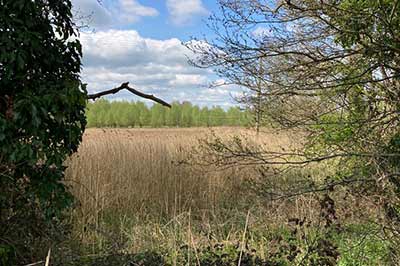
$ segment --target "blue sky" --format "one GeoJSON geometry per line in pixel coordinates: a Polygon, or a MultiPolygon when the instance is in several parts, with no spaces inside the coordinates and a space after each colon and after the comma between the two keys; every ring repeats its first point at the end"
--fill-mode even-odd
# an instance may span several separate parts
{"type": "MultiPolygon", "coordinates": [[[[89,93],[111,88],[129,80],[134,87],[144,92],[154,94],[168,101],[189,101],[202,106],[211,106],[216,105],[229,106],[235,103],[232,97],[238,96],[239,92],[238,88],[218,87],[210,88],[209,84],[214,82],[221,83],[223,79],[216,77],[210,69],[198,69],[191,66],[187,63],[187,57],[193,56],[181,43],[189,40],[191,36],[202,38],[203,34],[208,37],[213,35],[206,26],[206,21],[210,14],[219,10],[215,0],[102,0],[100,5],[97,0],[72,0],[75,17],[91,15],[88,20],[83,20],[83,24],[89,24],[89,28],[82,31],[80,37],[83,47],[83,65],[82,78],[88,85],[89,93]]],[[[117,99],[138,100],[126,91],[111,97],[117,99]]]]}

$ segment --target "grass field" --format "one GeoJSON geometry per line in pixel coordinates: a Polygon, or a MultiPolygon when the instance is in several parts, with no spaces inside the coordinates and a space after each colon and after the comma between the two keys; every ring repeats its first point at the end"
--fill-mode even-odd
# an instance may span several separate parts
{"type": "MultiPolygon", "coordinates": [[[[198,252],[203,248],[213,246],[219,243],[227,243],[241,247],[250,247],[262,258],[274,251],[276,234],[291,235],[285,226],[289,218],[300,217],[315,224],[319,223],[319,205],[314,196],[304,196],[284,201],[270,202],[254,194],[248,181],[259,175],[254,166],[237,166],[223,171],[212,166],[199,166],[195,163],[185,163],[201,140],[212,133],[224,139],[228,139],[232,136],[239,135],[248,143],[258,146],[266,146],[270,150],[278,150],[299,143],[294,143],[294,135],[266,130],[257,136],[253,130],[226,127],[213,129],[203,128],[177,129],[173,128],[157,129],[88,129],[79,150],[68,163],[67,181],[79,201],[79,205],[72,216],[74,226],[73,235],[81,245],[76,247],[91,256],[120,253],[136,254],[154,250],[166,252],[170,265],[201,265],[198,252]],[[181,262],[183,256],[185,263],[181,262]]],[[[337,204],[338,212],[347,217],[349,223],[358,223],[360,219],[351,210],[354,205],[344,204],[337,204]]],[[[327,168],[317,169],[312,170],[318,175],[327,172],[327,168]]],[[[366,204],[357,202],[358,207],[371,208],[366,204]]],[[[348,245],[347,240],[340,240],[343,245],[348,245]]],[[[307,234],[312,235],[311,231],[307,229],[307,234]]]]}

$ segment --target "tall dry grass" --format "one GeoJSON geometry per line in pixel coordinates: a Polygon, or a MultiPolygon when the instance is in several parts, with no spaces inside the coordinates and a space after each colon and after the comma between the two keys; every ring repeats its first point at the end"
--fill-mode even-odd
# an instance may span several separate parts
{"type": "MultiPolygon", "coordinates": [[[[201,169],[182,163],[201,139],[210,134],[210,128],[191,128],[189,129],[87,129],[78,153],[68,161],[67,180],[80,204],[74,214],[74,231],[81,241],[91,244],[94,252],[106,247],[111,248],[127,249],[131,252],[146,248],[154,248],[160,245],[175,247],[181,242],[199,246],[201,241],[241,239],[241,230],[246,222],[247,211],[251,211],[249,226],[263,230],[267,227],[267,220],[277,220],[278,215],[285,217],[292,215],[304,216],[311,209],[302,207],[314,203],[307,198],[299,199],[292,205],[291,209],[278,203],[268,203],[269,208],[264,208],[265,202],[259,201],[246,189],[245,181],[257,174],[252,167],[235,167],[222,171],[217,171],[211,167],[201,169]]],[[[291,135],[268,131],[256,135],[254,131],[240,128],[215,128],[214,134],[224,139],[234,135],[241,135],[254,145],[266,146],[274,150],[289,146],[293,141],[291,135]]]]}
{"type": "MultiPolygon", "coordinates": [[[[290,227],[289,218],[300,218],[313,226],[301,229],[312,239],[317,236],[322,225],[318,195],[306,195],[279,201],[270,201],[266,198],[258,197],[249,188],[247,181],[261,175],[254,166],[236,166],[221,171],[213,166],[201,166],[183,163],[199,143],[199,139],[205,138],[211,134],[211,130],[204,128],[192,128],[188,129],[88,129],[78,152],[67,163],[68,167],[66,179],[79,203],[71,216],[73,226],[72,231],[72,250],[68,250],[67,254],[86,254],[91,257],[119,253],[142,253],[146,251],[157,251],[163,253],[171,265],[181,265],[184,257],[187,265],[199,265],[195,252],[212,247],[217,243],[227,243],[242,247],[251,247],[260,256],[268,257],[272,247],[290,227]]],[[[226,141],[235,135],[241,135],[243,140],[254,146],[261,146],[267,149],[277,151],[297,144],[297,137],[287,132],[283,133],[269,130],[256,135],[254,131],[240,128],[214,128],[214,135],[226,141]]],[[[376,208],[364,197],[358,198],[339,190],[335,192],[335,209],[343,224],[362,225],[372,216],[376,208]]],[[[264,181],[280,186],[298,185],[305,177],[312,176],[319,180],[330,174],[329,165],[322,164],[306,169],[297,169],[264,181]]],[[[349,252],[348,241],[358,244],[358,240],[350,237],[338,240],[344,252],[349,252]]],[[[298,238],[307,247],[307,238],[298,238]]]]}

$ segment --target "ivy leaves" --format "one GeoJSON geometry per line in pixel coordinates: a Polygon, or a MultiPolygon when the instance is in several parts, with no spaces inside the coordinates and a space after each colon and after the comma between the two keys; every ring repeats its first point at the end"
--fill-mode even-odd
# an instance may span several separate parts
{"type": "Polygon", "coordinates": [[[29,245],[41,237],[46,238],[46,228],[41,228],[43,235],[39,237],[36,228],[41,224],[51,224],[60,219],[64,210],[72,204],[72,196],[63,182],[65,166],[63,164],[67,156],[76,151],[81,140],[86,123],[84,111],[86,106],[87,92],[79,77],[82,52],[81,44],[74,37],[76,33],[72,22],[71,1],[47,0],[2,0],[0,4],[0,194],[4,195],[0,200],[0,228],[11,228],[16,235],[10,238],[9,231],[0,230],[0,239],[9,239],[22,242],[12,244],[19,249],[28,250],[37,245],[29,245]],[[33,226],[27,225],[23,221],[29,221],[33,226]],[[9,221],[20,221],[9,225],[9,221]]]}

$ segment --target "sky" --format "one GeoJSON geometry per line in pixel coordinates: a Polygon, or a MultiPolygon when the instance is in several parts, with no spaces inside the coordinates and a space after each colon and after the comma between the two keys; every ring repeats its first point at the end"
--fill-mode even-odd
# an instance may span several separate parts
{"type": "MultiPolygon", "coordinates": [[[[214,12],[218,12],[217,0],[72,0],[74,13],[76,18],[82,17],[77,21],[90,27],[81,30],[80,37],[83,48],[83,60],[82,79],[88,86],[89,93],[110,89],[119,85],[123,82],[130,82],[131,86],[143,92],[153,94],[169,102],[176,101],[188,101],[201,106],[213,106],[217,105],[227,107],[236,103],[232,98],[239,95],[239,88],[219,87],[209,87],[212,82],[223,82],[223,80],[215,75],[211,69],[199,69],[189,65],[188,60],[192,54],[181,44],[195,37],[201,38],[204,36],[212,38],[212,33],[206,26],[207,18],[214,12]]],[[[126,100],[140,100],[126,91],[122,91],[109,99],[126,100]]]]}

